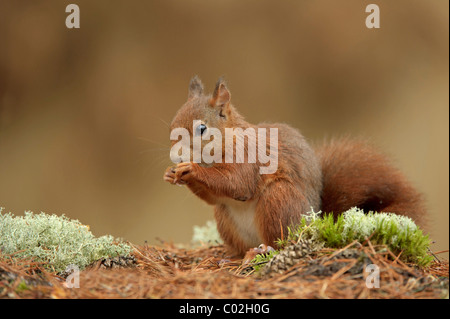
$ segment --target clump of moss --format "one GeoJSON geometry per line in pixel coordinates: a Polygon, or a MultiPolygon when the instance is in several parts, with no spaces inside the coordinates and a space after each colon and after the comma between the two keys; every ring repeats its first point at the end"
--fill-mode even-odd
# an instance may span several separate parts
{"type": "Polygon", "coordinates": [[[0,208],[0,247],[2,254],[11,254],[12,258],[30,258],[39,262],[43,262],[43,266],[50,270],[59,273],[63,272],[69,264],[77,265],[81,270],[98,259],[114,256],[128,256],[132,249],[130,245],[115,239],[109,235],[96,238],[90,231],[88,226],[82,224],[77,220],[71,220],[65,216],[48,215],[44,213],[36,214],[25,212],[25,216],[15,216],[10,213],[3,213],[4,208],[0,208]]]}
{"type": "Polygon", "coordinates": [[[312,211],[304,216],[298,225],[288,228],[288,237],[277,242],[280,248],[292,241],[297,241],[300,237],[305,238],[309,238],[324,243],[324,246],[334,248],[341,248],[349,244],[354,241],[363,242],[370,237],[371,242],[376,245],[385,245],[392,251],[396,253],[402,253],[401,258],[406,261],[415,263],[420,266],[426,266],[434,259],[427,253],[431,242],[429,236],[424,234],[423,232],[410,218],[390,213],[378,213],[370,212],[366,213],[362,210],[355,207],[340,215],[335,221],[333,214],[325,214],[320,217],[321,213],[312,211]]]}

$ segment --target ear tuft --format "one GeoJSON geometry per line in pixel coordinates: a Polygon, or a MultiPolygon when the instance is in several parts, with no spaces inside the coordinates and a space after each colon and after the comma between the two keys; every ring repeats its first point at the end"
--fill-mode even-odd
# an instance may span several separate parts
{"type": "Polygon", "coordinates": [[[189,88],[188,99],[192,99],[191,98],[200,96],[203,92],[204,86],[203,88],[203,84],[200,79],[196,74],[190,81],[189,88]]]}
{"type": "Polygon", "coordinates": [[[222,76],[217,82],[216,85],[213,95],[213,100],[215,105],[220,106],[224,106],[224,105],[229,103],[231,99],[231,95],[226,85],[224,80],[222,76]]]}

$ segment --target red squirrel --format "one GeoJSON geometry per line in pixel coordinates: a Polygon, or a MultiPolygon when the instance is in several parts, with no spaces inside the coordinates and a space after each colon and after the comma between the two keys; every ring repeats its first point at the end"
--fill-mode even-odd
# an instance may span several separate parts
{"type": "MultiPolygon", "coordinates": [[[[242,256],[251,248],[264,244],[273,246],[275,241],[287,233],[287,227],[297,223],[303,214],[312,210],[320,211],[337,215],[355,206],[367,211],[390,212],[408,216],[423,227],[426,211],[422,197],[399,171],[391,165],[387,158],[362,141],[345,138],[333,140],[315,149],[311,147],[299,131],[285,124],[273,124],[263,123],[255,125],[246,122],[231,103],[231,94],[223,79],[219,79],[212,94],[207,95],[203,93],[203,84],[196,75],[191,79],[187,101],[176,114],[171,124],[171,129],[180,128],[186,129],[192,137],[197,133],[202,135],[209,128],[217,128],[225,135],[225,128],[278,128],[278,168],[273,174],[261,174],[259,170],[261,163],[228,163],[223,161],[210,164],[192,161],[192,141],[189,146],[191,153],[189,159],[167,168],[164,175],[164,180],[173,184],[185,185],[196,195],[209,204],[214,205],[215,217],[219,233],[227,246],[238,256],[242,256]],[[192,127],[195,120],[201,124],[197,127],[192,127]]],[[[225,159],[225,145],[221,156],[225,159]]],[[[201,148],[208,141],[202,141],[201,148]]],[[[178,141],[172,140],[172,146],[178,141]]]]}

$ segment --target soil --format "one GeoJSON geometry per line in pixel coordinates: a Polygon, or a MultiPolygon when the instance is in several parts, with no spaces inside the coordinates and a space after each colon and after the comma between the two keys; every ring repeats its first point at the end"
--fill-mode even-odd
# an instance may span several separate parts
{"type": "Polygon", "coordinates": [[[368,241],[368,245],[341,249],[323,249],[303,258],[284,273],[262,276],[249,265],[243,265],[241,259],[231,257],[223,246],[209,246],[193,249],[180,248],[168,243],[158,246],[134,246],[133,254],[126,257],[122,256],[103,259],[98,261],[79,273],[79,288],[70,288],[73,274],[57,274],[46,271],[45,265],[28,260],[18,260],[0,254],[0,298],[191,298],[218,298],[222,299],[247,298],[255,299],[266,298],[369,298],[373,299],[400,298],[448,298],[449,278],[448,261],[436,259],[431,265],[425,268],[420,268],[412,264],[406,264],[384,247],[374,247],[368,241]],[[367,265],[375,265],[379,276],[379,288],[371,284],[373,272],[368,271],[367,265]]]}

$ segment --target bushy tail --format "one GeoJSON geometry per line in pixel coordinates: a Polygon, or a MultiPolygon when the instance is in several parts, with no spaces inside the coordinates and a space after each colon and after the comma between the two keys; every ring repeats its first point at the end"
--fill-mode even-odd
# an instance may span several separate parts
{"type": "Polygon", "coordinates": [[[321,162],[323,174],[322,212],[333,213],[337,215],[355,206],[365,211],[388,212],[409,216],[421,227],[426,227],[426,208],[422,197],[398,169],[394,168],[384,155],[378,152],[364,141],[345,139],[334,140],[325,144],[316,150],[321,162]]]}

